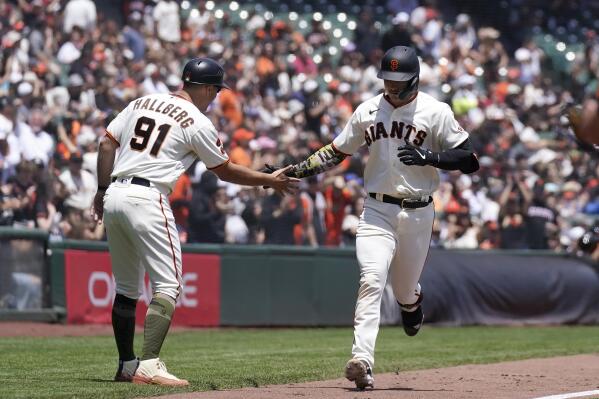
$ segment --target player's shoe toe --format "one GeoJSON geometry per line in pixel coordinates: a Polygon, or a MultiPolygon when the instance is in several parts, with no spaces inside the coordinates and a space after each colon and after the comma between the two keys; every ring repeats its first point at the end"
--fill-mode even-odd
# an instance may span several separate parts
{"type": "Polygon", "coordinates": [[[188,380],[180,379],[167,371],[166,367],[163,362],[157,358],[153,359],[143,360],[141,361],[132,381],[136,384],[152,384],[166,386],[185,386],[189,385],[188,380]]]}
{"type": "Polygon", "coordinates": [[[422,307],[418,306],[416,310],[410,312],[402,310],[401,312],[403,328],[405,332],[409,336],[415,336],[419,331],[423,323],[424,317],[422,307]]]}
{"type": "Polygon", "coordinates": [[[350,381],[354,382],[357,389],[363,390],[367,388],[374,388],[374,380],[371,369],[366,363],[358,359],[352,359],[347,362],[345,369],[345,377],[350,381]]]}

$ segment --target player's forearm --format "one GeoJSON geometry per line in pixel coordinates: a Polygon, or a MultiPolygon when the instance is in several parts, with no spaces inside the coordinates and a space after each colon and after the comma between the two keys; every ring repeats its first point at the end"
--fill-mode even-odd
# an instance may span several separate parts
{"type": "Polygon", "coordinates": [[[228,161],[227,163],[212,170],[221,180],[237,184],[251,186],[270,186],[274,179],[274,177],[269,174],[264,173],[250,169],[244,166],[238,165],[228,161]]]}
{"type": "Polygon", "coordinates": [[[345,159],[346,155],[336,151],[331,143],[321,148],[305,160],[297,164],[293,165],[290,171],[285,173],[287,176],[299,178],[303,178],[319,174],[341,163],[345,159]]]}
{"type": "Polygon", "coordinates": [[[479,163],[473,151],[472,145],[469,139],[467,139],[457,147],[437,153],[433,153],[433,161],[432,165],[440,169],[447,170],[459,170],[464,173],[471,173],[476,172],[479,168],[479,163]]]}
{"type": "Polygon", "coordinates": [[[478,162],[472,152],[461,149],[455,148],[452,149],[436,153],[436,161],[433,161],[432,166],[445,170],[459,170],[465,173],[472,173],[479,169],[478,162]]]}
{"type": "Polygon", "coordinates": [[[464,173],[473,173],[479,169],[479,164],[475,154],[473,153],[472,146],[467,138],[463,143],[454,148],[439,152],[434,152],[428,149],[416,147],[408,144],[398,148],[398,156],[401,162],[407,165],[417,165],[419,166],[430,165],[437,168],[447,170],[459,170],[464,173]]]}
{"type": "Polygon", "coordinates": [[[97,163],[97,167],[98,189],[106,189],[110,184],[110,177],[113,169],[116,151],[116,146],[110,139],[105,136],[100,140],[97,163]]]}

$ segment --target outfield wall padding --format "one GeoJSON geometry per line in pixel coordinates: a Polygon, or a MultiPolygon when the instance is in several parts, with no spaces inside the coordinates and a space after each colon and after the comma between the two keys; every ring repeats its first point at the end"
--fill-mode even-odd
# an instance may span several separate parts
{"type": "MultiPolygon", "coordinates": [[[[187,301],[179,306],[192,312],[206,312],[210,303],[210,314],[186,320],[183,311],[178,312],[177,323],[183,325],[262,326],[352,326],[359,276],[354,248],[319,248],[267,246],[183,245],[183,253],[209,256],[185,256],[184,274],[189,284],[184,296],[187,301]],[[209,281],[219,281],[217,290],[206,290],[209,281]],[[204,259],[213,259],[211,268],[203,266],[204,259]]],[[[431,249],[421,281],[425,297],[424,306],[427,323],[445,325],[582,324],[599,324],[599,274],[594,266],[576,258],[544,252],[460,251],[431,249]]],[[[48,243],[49,280],[51,284],[51,307],[62,315],[68,306],[66,298],[86,300],[89,295],[97,300],[107,298],[109,258],[93,255],[107,252],[106,242],[72,241],[48,243]],[[71,280],[71,285],[78,284],[88,288],[72,290],[66,283],[65,268],[66,262],[71,272],[81,265],[88,273],[71,280]],[[96,264],[104,277],[95,286],[89,276],[96,264]]],[[[390,287],[385,288],[382,305],[382,324],[400,324],[400,314],[390,287]]],[[[95,317],[89,320],[110,320],[103,317],[95,317]]],[[[111,306],[104,304],[104,311],[109,312],[111,306]]],[[[85,317],[74,319],[87,322],[85,317]]]]}
{"type": "MultiPolygon", "coordinates": [[[[431,250],[421,281],[425,298],[423,308],[427,322],[442,325],[536,325],[559,324],[599,324],[599,275],[593,266],[576,258],[543,253],[525,252],[519,253],[499,252],[431,250]]],[[[385,288],[382,307],[382,324],[401,324],[400,310],[389,287],[385,288]]]]}
{"type": "Polygon", "coordinates": [[[268,246],[270,247],[236,247],[223,249],[221,276],[222,281],[221,312],[221,325],[248,326],[261,326],[266,325],[285,326],[352,325],[354,305],[359,275],[354,250],[311,249],[268,246]]]}

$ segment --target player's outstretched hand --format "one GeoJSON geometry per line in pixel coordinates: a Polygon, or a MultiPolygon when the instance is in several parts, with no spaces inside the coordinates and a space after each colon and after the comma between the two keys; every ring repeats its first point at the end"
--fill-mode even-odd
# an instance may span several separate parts
{"type": "Polygon", "coordinates": [[[102,223],[104,200],[103,202],[105,191],[98,191],[95,196],[90,210],[90,214],[95,223],[102,223]]]}
{"type": "Polygon", "coordinates": [[[273,181],[268,185],[272,188],[280,195],[283,196],[286,194],[295,194],[298,190],[300,180],[296,178],[290,177],[285,175],[285,172],[289,171],[294,165],[289,165],[285,167],[280,169],[279,169],[272,173],[273,181]]]}
{"type": "Polygon", "coordinates": [[[422,166],[434,163],[434,154],[430,150],[419,148],[409,144],[407,144],[401,147],[398,147],[398,157],[403,164],[408,165],[417,165],[422,166]]]}

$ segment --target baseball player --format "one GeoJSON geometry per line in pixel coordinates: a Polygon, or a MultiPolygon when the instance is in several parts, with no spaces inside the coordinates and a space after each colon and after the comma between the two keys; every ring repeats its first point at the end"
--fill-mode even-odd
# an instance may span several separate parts
{"type": "Polygon", "coordinates": [[[434,215],[431,195],[439,185],[438,169],[459,170],[465,173],[472,173],[479,169],[477,158],[473,152],[468,133],[460,127],[449,106],[418,90],[419,74],[419,61],[412,47],[397,46],[388,50],[382,59],[378,77],[384,80],[384,93],[371,98],[359,105],[339,136],[305,160],[293,166],[288,175],[301,178],[319,173],[338,164],[347,156],[355,152],[363,145],[367,145],[370,153],[364,172],[364,185],[368,193],[357,231],[356,245],[357,257],[360,267],[360,284],[355,312],[353,357],[346,365],[345,376],[360,389],[374,386],[373,370],[375,343],[379,327],[381,298],[388,276],[401,310],[403,328],[408,336],[416,336],[423,322],[422,295],[419,279],[428,253],[434,215]]]}
{"type": "Polygon", "coordinates": [[[94,200],[92,211],[95,220],[103,220],[106,227],[113,272],[116,282],[116,293],[112,313],[112,323],[119,356],[119,367],[114,380],[170,386],[183,386],[189,383],[169,373],[158,355],[169,328],[181,287],[182,268],[180,242],[167,196],[180,175],[198,158],[222,180],[244,185],[272,187],[280,195],[296,192],[298,180],[280,173],[266,174],[230,163],[214,126],[204,113],[219,91],[229,87],[223,82],[224,70],[218,63],[208,58],[195,58],[186,64],[183,71],[183,89],[172,94],[152,94],[132,101],[107,127],[106,135],[101,139],[97,166],[98,190],[94,200]],[[144,273],[148,272],[152,287],[153,296],[145,317],[144,340],[141,359],[137,359],[133,350],[136,306],[144,273]]]}

